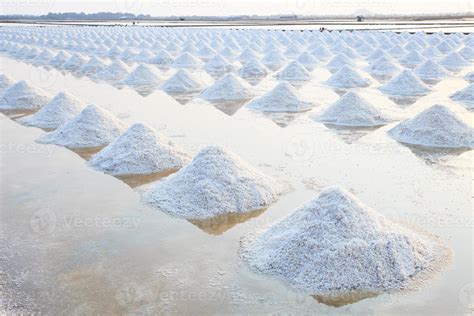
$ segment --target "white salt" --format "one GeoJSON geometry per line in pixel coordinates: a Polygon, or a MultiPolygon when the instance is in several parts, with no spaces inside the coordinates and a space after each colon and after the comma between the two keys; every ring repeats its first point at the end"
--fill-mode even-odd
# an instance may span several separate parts
{"type": "Polygon", "coordinates": [[[234,74],[230,73],[225,75],[219,79],[211,86],[203,91],[200,96],[202,98],[209,101],[229,101],[244,100],[250,98],[252,94],[250,85],[241,79],[237,77],[234,74]]]}
{"type": "Polygon", "coordinates": [[[4,91],[1,97],[0,102],[0,109],[5,110],[35,110],[40,108],[47,104],[51,100],[51,96],[47,93],[26,81],[22,80],[12,85],[4,91]]]}
{"type": "Polygon", "coordinates": [[[427,61],[415,68],[414,73],[420,78],[426,80],[438,80],[443,78],[447,75],[447,71],[445,70],[435,62],[431,60],[427,60],[427,61]]]}
{"type": "Polygon", "coordinates": [[[161,90],[168,92],[196,92],[202,90],[204,86],[202,82],[192,74],[185,69],[181,69],[163,83],[160,87],[161,90]]]}
{"type": "Polygon", "coordinates": [[[271,90],[260,97],[254,99],[248,103],[247,107],[257,110],[267,112],[299,112],[306,111],[312,108],[313,104],[307,101],[303,101],[299,95],[298,91],[290,84],[286,82],[282,82],[278,84],[271,90]]]}
{"type": "Polygon", "coordinates": [[[131,86],[150,86],[157,85],[162,80],[157,72],[149,66],[141,64],[135,68],[123,81],[124,84],[131,86]]]}
{"type": "Polygon", "coordinates": [[[285,67],[278,72],[275,76],[276,78],[280,80],[293,81],[306,81],[311,79],[311,74],[307,71],[305,67],[298,62],[297,61],[293,61],[285,67]]]}
{"type": "Polygon", "coordinates": [[[423,95],[427,94],[430,90],[411,70],[405,69],[400,73],[389,81],[380,87],[381,91],[390,95],[403,96],[416,96],[423,95]]]}
{"type": "Polygon", "coordinates": [[[15,80],[11,77],[7,75],[3,74],[0,74],[0,95],[8,88],[11,86],[15,83],[15,80]]]}
{"type": "Polygon", "coordinates": [[[334,88],[345,89],[359,87],[366,87],[370,85],[370,79],[365,78],[349,65],[345,65],[331,76],[326,82],[326,84],[334,88]]]}
{"type": "Polygon", "coordinates": [[[269,72],[269,71],[266,66],[261,63],[257,60],[256,59],[252,59],[246,63],[240,68],[238,72],[241,78],[258,78],[265,77],[269,72]]]}
{"type": "Polygon", "coordinates": [[[129,68],[125,63],[120,60],[116,60],[113,62],[103,70],[98,73],[97,73],[95,77],[100,80],[109,81],[119,81],[126,77],[129,73],[130,69],[129,68]]]}
{"type": "Polygon", "coordinates": [[[474,108],[474,83],[472,83],[463,89],[454,93],[451,97],[452,100],[457,101],[465,105],[469,110],[473,110],[474,108]]]}

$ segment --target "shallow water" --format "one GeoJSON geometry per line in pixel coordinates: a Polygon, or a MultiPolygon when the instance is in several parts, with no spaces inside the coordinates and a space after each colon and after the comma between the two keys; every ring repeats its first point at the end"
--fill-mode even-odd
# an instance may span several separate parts
{"type": "MultiPolygon", "coordinates": [[[[431,159],[415,154],[412,149],[389,138],[386,133],[395,123],[353,137],[349,132],[332,129],[310,119],[338,99],[338,95],[323,84],[331,74],[319,66],[312,72],[315,79],[299,88],[300,93],[318,105],[314,109],[291,120],[283,128],[266,116],[241,107],[228,114],[209,103],[193,100],[183,106],[163,91],[156,91],[146,97],[127,87],[119,90],[109,85],[52,70],[44,70],[2,56],[0,70],[18,80],[27,79],[53,94],[65,90],[90,103],[102,106],[130,124],[138,121],[148,123],[194,155],[204,144],[224,145],[264,171],[288,181],[294,189],[268,208],[245,217],[226,217],[203,222],[194,222],[173,217],[148,207],[140,201],[141,186],[133,188],[119,179],[88,168],[84,159],[66,148],[37,144],[33,141],[45,131],[23,126],[4,116],[0,116],[1,144],[1,240],[0,247],[2,308],[55,315],[134,314],[144,313],[163,314],[335,314],[405,314],[464,315],[472,312],[473,266],[473,222],[472,197],[473,151],[446,153],[431,159]],[[364,202],[390,218],[410,223],[439,235],[454,251],[453,261],[436,279],[415,291],[402,294],[358,295],[347,298],[322,298],[292,290],[280,281],[250,272],[238,260],[239,240],[245,235],[259,230],[289,214],[294,209],[317,195],[322,187],[339,184],[352,191],[364,202]]],[[[376,79],[368,89],[353,89],[399,118],[407,117],[435,103],[451,103],[449,95],[467,85],[461,78],[467,70],[454,77],[449,77],[434,86],[430,94],[416,100],[414,104],[401,108],[378,92],[376,79]]],[[[276,82],[270,76],[255,87],[260,93],[272,87],[276,82]]]]}

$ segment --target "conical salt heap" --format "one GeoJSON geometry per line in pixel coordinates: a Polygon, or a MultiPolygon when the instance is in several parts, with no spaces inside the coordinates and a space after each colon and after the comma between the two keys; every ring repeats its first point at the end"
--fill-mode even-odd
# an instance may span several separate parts
{"type": "Polygon", "coordinates": [[[447,107],[443,105],[435,105],[418,114],[414,118],[406,120],[402,122],[387,132],[391,137],[400,142],[405,143],[430,147],[455,148],[474,148],[474,130],[471,126],[455,113],[447,107]]]}
{"type": "Polygon", "coordinates": [[[275,71],[281,68],[287,61],[287,59],[281,54],[277,51],[271,51],[265,55],[261,60],[262,64],[263,64],[268,68],[274,71],[275,71]]]}
{"type": "Polygon", "coordinates": [[[474,61],[474,49],[468,46],[466,46],[459,51],[459,55],[463,57],[466,61],[474,61]]]}
{"type": "Polygon", "coordinates": [[[349,92],[344,94],[341,98],[322,113],[317,119],[318,120],[327,123],[339,126],[360,127],[368,127],[386,125],[390,120],[371,104],[354,92],[349,92]]]}
{"type": "Polygon", "coordinates": [[[73,71],[77,70],[82,67],[82,66],[88,62],[88,59],[82,55],[76,53],[76,54],[73,55],[63,64],[61,66],[62,69],[67,70],[73,71]]]}
{"type": "Polygon", "coordinates": [[[443,78],[447,75],[447,71],[445,70],[441,67],[435,62],[431,60],[427,60],[427,61],[415,68],[414,73],[420,78],[426,80],[438,80],[443,78]]]}
{"type": "Polygon", "coordinates": [[[325,67],[332,72],[339,70],[342,67],[346,65],[353,66],[354,66],[354,63],[348,57],[343,54],[339,54],[333,58],[327,63],[325,67]]]}
{"type": "Polygon", "coordinates": [[[49,64],[58,68],[64,64],[71,56],[68,52],[62,51],[60,51],[54,58],[50,60],[49,64]]]}
{"type": "Polygon", "coordinates": [[[405,69],[400,73],[389,81],[380,87],[381,91],[390,95],[403,96],[419,96],[427,94],[430,90],[411,70],[405,69]]]}
{"type": "Polygon", "coordinates": [[[99,58],[95,56],[93,56],[89,61],[80,68],[79,72],[83,74],[90,75],[96,74],[106,68],[107,66],[105,62],[99,58]]]}
{"type": "Polygon", "coordinates": [[[419,65],[424,62],[425,62],[426,59],[416,51],[410,51],[409,53],[404,56],[400,59],[400,63],[408,67],[413,68],[419,65]]]}
{"type": "Polygon", "coordinates": [[[183,150],[177,146],[150,126],[140,123],[134,124],[121,135],[95,155],[93,155],[88,163],[95,169],[114,175],[137,175],[157,173],[174,169],[178,169],[191,161],[191,157],[183,150]]]}
{"type": "Polygon", "coordinates": [[[126,77],[129,73],[129,68],[125,63],[120,60],[116,60],[113,62],[103,70],[98,73],[95,77],[98,79],[106,81],[119,81],[126,77]]]}
{"type": "Polygon", "coordinates": [[[313,104],[309,102],[301,100],[298,91],[290,84],[286,82],[282,82],[277,84],[273,89],[261,96],[249,102],[247,106],[254,109],[266,112],[299,112],[306,111],[312,108],[313,104]]]}
{"type": "Polygon", "coordinates": [[[460,55],[456,52],[453,52],[442,59],[439,63],[441,65],[447,69],[451,71],[458,71],[465,67],[469,66],[471,64],[467,61],[460,55]]]}
{"type": "Polygon", "coordinates": [[[474,81],[474,71],[473,71],[469,73],[464,76],[464,79],[471,83],[473,83],[474,81]]]}
{"type": "Polygon", "coordinates": [[[13,78],[9,76],[4,74],[0,74],[0,96],[4,91],[15,83],[14,79],[13,78]]]}
{"type": "Polygon", "coordinates": [[[135,68],[123,81],[124,84],[131,86],[150,86],[157,85],[162,80],[156,72],[151,67],[144,64],[141,64],[135,68]]]}
{"type": "Polygon", "coordinates": [[[244,100],[252,97],[251,88],[248,84],[231,73],[225,75],[218,80],[211,86],[203,91],[200,96],[202,98],[209,101],[231,101],[244,100]]]}
{"type": "Polygon", "coordinates": [[[310,201],[261,233],[249,236],[242,241],[241,257],[253,271],[278,278],[297,289],[306,291],[310,294],[334,296],[347,295],[352,292],[374,293],[387,292],[416,287],[419,283],[427,280],[448,262],[451,254],[450,250],[435,236],[403,226],[390,220],[366,205],[351,193],[341,188],[336,187],[323,190],[318,197],[310,201]]]}
{"type": "Polygon", "coordinates": [[[306,69],[306,68],[296,61],[293,61],[281,70],[275,75],[276,78],[280,80],[293,81],[307,81],[311,79],[311,75],[306,69]]]}
{"type": "Polygon", "coordinates": [[[51,96],[42,90],[38,88],[26,81],[22,80],[12,85],[4,91],[1,97],[0,102],[0,110],[35,110],[40,108],[47,104],[51,100],[51,96]]]}
{"type": "Polygon", "coordinates": [[[179,56],[172,62],[171,66],[177,68],[196,68],[202,65],[202,62],[198,59],[187,52],[185,52],[179,56]]]}
{"type": "Polygon", "coordinates": [[[238,72],[241,78],[259,78],[264,77],[268,74],[269,70],[261,63],[257,60],[256,59],[252,59],[246,63],[240,68],[238,72]]]}
{"type": "Polygon", "coordinates": [[[451,97],[452,100],[459,102],[465,105],[469,110],[473,110],[474,108],[474,83],[472,83],[463,89],[454,93],[451,97]]]}
{"type": "Polygon", "coordinates": [[[263,208],[276,201],[283,188],[279,182],[256,169],[236,155],[218,146],[209,146],[202,149],[189,164],[174,174],[159,182],[145,194],[144,199],[147,203],[171,214],[190,219],[208,218],[229,213],[243,213],[263,208]]]}
{"type": "Polygon", "coordinates": [[[149,61],[151,64],[155,64],[163,66],[166,66],[172,63],[173,62],[173,58],[167,51],[163,50],[162,50],[153,58],[149,61]]]}
{"type": "Polygon", "coordinates": [[[209,74],[218,73],[229,72],[235,70],[235,66],[231,64],[231,63],[220,55],[216,55],[208,61],[204,66],[204,68],[209,74]]]}
{"type": "Polygon", "coordinates": [[[344,65],[342,68],[332,75],[326,82],[326,84],[334,88],[345,89],[359,87],[366,87],[370,85],[370,80],[361,76],[358,72],[348,65],[344,65]]]}
{"type": "Polygon", "coordinates": [[[55,129],[72,119],[82,111],[85,106],[83,102],[74,96],[66,92],[60,92],[46,105],[34,114],[20,119],[20,122],[25,125],[48,129],[55,129]]]}
{"type": "Polygon", "coordinates": [[[204,86],[202,82],[201,82],[190,73],[184,69],[180,69],[179,71],[172,76],[160,86],[160,89],[167,92],[183,92],[181,93],[190,92],[196,92],[202,90],[204,86]]]}
{"type": "Polygon", "coordinates": [[[301,64],[309,71],[315,70],[314,69],[317,63],[317,60],[310,54],[306,52],[303,52],[297,59],[297,61],[301,64]]]}
{"type": "Polygon", "coordinates": [[[396,65],[388,58],[384,56],[383,56],[371,63],[367,68],[367,72],[375,76],[389,76],[399,71],[401,69],[396,65]]]}
{"type": "Polygon", "coordinates": [[[37,142],[47,144],[54,144],[70,148],[94,148],[107,145],[120,135],[126,128],[125,124],[110,113],[100,107],[94,105],[90,105],[85,108],[75,117],[54,131],[46,134],[38,138],[37,142]]]}

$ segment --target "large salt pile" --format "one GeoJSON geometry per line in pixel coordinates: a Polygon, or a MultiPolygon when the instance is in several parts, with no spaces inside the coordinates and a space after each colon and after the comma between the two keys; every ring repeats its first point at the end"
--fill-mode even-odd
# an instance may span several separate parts
{"type": "Polygon", "coordinates": [[[307,71],[305,67],[298,62],[297,61],[293,61],[281,70],[275,75],[277,79],[281,80],[292,81],[306,81],[311,79],[311,74],[307,71]]]}
{"type": "Polygon", "coordinates": [[[222,77],[218,80],[211,86],[203,91],[200,96],[202,98],[209,101],[229,101],[244,100],[252,97],[251,88],[244,80],[240,79],[233,74],[229,73],[222,77]]]}
{"type": "Polygon", "coordinates": [[[387,132],[390,136],[400,142],[405,143],[430,147],[457,148],[474,148],[474,129],[458,115],[447,107],[443,105],[435,105],[418,114],[413,118],[402,122],[387,132]]]}
{"type": "Polygon", "coordinates": [[[135,68],[123,81],[124,84],[131,86],[151,86],[158,85],[161,80],[158,74],[151,67],[144,64],[141,64],[135,68]]]}
{"type": "Polygon", "coordinates": [[[46,105],[33,115],[22,118],[20,122],[25,125],[48,129],[55,129],[62,125],[73,118],[81,112],[85,105],[82,101],[70,94],[65,92],[60,92],[46,105]]]}
{"type": "Polygon", "coordinates": [[[460,55],[456,52],[453,52],[442,59],[442,60],[438,63],[447,69],[451,71],[459,71],[463,68],[470,65],[471,64],[467,61],[460,55]]]}
{"type": "Polygon", "coordinates": [[[311,294],[328,295],[344,295],[354,292],[389,292],[414,287],[420,282],[426,280],[442,267],[450,257],[450,250],[436,237],[420,231],[411,229],[390,220],[364,204],[356,196],[345,190],[337,187],[326,189],[316,198],[307,203],[282,220],[255,236],[250,236],[243,240],[241,254],[243,259],[253,271],[273,276],[286,282],[295,288],[307,291],[311,294]]]}
{"type": "Polygon", "coordinates": [[[326,82],[326,84],[334,88],[343,89],[353,88],[358,87],[366,87],[370,85],[370,80],[361,76],[358,72],[348,65],[344,65],[342,68],[332,75],[326,82]]]}
{"type": "Polygon", "coordinates": [[[439,80],[445,77],[447,74],[446,70],[445,70],[435,62],[431,60],[427,60],[427,61],[415,68],[414,73],[420,78],[424,80],[439,80]]]}
{"type": "Polygon", "coordinates": [[[371,104],[354,92],[348,92],[341,97],[341,98],[322,113],[317,119],[318,120],[327,123],[340,126],[369,127],[385,125],[391,120],[383,114],[371,104]]]}
{"type": "Polygon", "coordinates": [[[5,90],[0,100],[0,110],[35,110],[40,108],[47,104],[51,99],[50,95],[26,81],[22,80],[12,85],[5,90]]]}
{"type": "Polygon", "coordinates": [[[274,88],[265,94],[249,102],[247,106],[254,109],[261,111],[268,112],[299,112],[306,111],[312,108],[313,104],[309,102],[302,100],[297,90],[293,86],[286,82],[282,82],[277,84],[274,88]]]}
{"type": "Polygon", "coordinates": [[[411,70],[406,69],[391,79],[391,80],[380,87],[381,91],[390,95],[401,96],[416,96],[423,95],[427,94],[430,90],[411,70]]]}
{"type": "Polygon", "coordinates": [[[283,188],[279,182],[256,169],[236,155],[218,146],[209,146],[202,149],[194,158],[191,163],[184,167],[176,173],[159,182],[145,194],[144,199],[147,203],[174,215],[192,219],[207,218],[230,213],[243,213],[263,208],[276,201],[283,188]]]}
{"type": "Polygon", "coordinates": [[[4,74],[0,74],[0,95],[8,88],[14,84],[15,83],[14,79],[9,76],[4,74]]]}
{"type": "Polygon", "coordinates": [[[474,108],[474,83],[472,83],[463,89],[454,93],[451,97],[452,100],[459,102],[465,105],[468,109],[473,110],[474,108]]]}
{"type": "Polygon", "coordinates": [[[90,105],[85,108],[75,117],[54,131],[46,134],[40,137],[36,142],[48,144],[54,144],[71,148],[93,148],[107,145],[120,135],[126,128],[124,123],[115,117],[109,112],[95,105],[90,105]]]}
{"type": "Polygon", "coordinates": [[[119,81],[126,77],[129,73],[129,68],[125,63],[120,60],[116,60],[113,62],[103,70],[98,73],[97,72],[96,78],[100,80],[109,81],[119,81]]]}
{"type": "Polygon", "coordinates": [[[91,158],[89,165],[96,169],[112,175],[136,175],[156,173],[180,168],[191,161],[191,157],[183,150],[151,127],[141,123],[134,124],[120,136],[91,158]]]}
{"type": "Polygon", "coordinates": [[[202,91],[204,84],[200,80],[186,70],[185,69],[181,69],[172,76],[160,86],[160,89],[167,92],[177,92],[181,93],[202,91]]]}

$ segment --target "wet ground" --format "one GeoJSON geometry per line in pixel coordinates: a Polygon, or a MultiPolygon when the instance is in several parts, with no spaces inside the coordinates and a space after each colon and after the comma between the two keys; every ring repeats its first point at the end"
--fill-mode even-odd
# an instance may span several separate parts
{"type": "MultiPolygon", "coordinates": [[[[338,99],[338,95],[322,84],[331,74],[321,67],[315,68],[312,80],[298,90],[318,105],[312,111],[277,119],[233,105],[221,107],[193,100],[182,104],[164,92],[156,91],[144,97],[130,88],[117,89],[112,86],[52,70],[46,70],[1,56],[0,71],[18,80],[26,79],[53,94],[65,90],[90,103],[102,106],[128,123],[140,121],[150,124],[194,155],[202,145],[213,144],[225,146],[264,171],[290,183],[294,189],[270,207],[242,216],[231,215],[206,221],[189,221],[175,218],[146,206],[140,200],[140,192],[150,179],[119,179],[88,168],[82,155],[61,147],[37,144],[33,141],[46,131],[20,125],[7,116],[0,116],[1,227],[0,246],[2,308],[19,312],[39,312],[50,315],[143,314],[242,314],[319,315],[370,314],[397,315],[401,314],[464,315],[472,313],[473,295],[473,218],[472,199],[473,151],[440,152],[428,149],[419,150],[398,143],[387,136],[386,131],[396,124],[369,130],[343,130],[312,121],[310,117],[338,99]],[[453,261],[435,280],[410,293],[390,294],[359,293],[342,298],[318,297],[294,291],[279,281],[250,272],[238,259],[239,242],[242,236],[266,227],[317,195],[323,187],[334,184],[341,185],[355,193],[362,201],[390,218],[413,224],[440,236],[454,251],[453,261]]],[[[381,84],[374,79],[372,86],[356,91],[398,118],[408,117],[435,103],[450,104],[449,95],[468,85],[462,78],[467,70],[432,86],[433,92],[408,106],[399,106],[375,90],[381,84]]],[[[268,77],[256,86],[257,91],[265,91],[276,83],[268,77]]]]}

